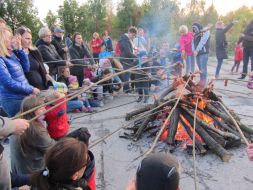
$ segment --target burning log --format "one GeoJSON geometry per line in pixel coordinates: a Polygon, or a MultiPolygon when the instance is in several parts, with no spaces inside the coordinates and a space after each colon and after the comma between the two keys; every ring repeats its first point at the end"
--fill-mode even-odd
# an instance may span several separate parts
{"type": "MultiPolygon", "coordinates": [[[[173,145],[179,142],[188,143],[189,146],[191,142],[192,144],[193,134],[194,118],[196,118],[195,148],[197,149],[200,154],[206,153],[208,148],[220,157],[224,161],[229,161],[232,155],[226,149],[231,147],[241,145],[241,136],[237,131],[231,118],[220,104],[221,102],[223,105],[222,99],[213,92],[212,86],[209,87],[203,90],[200,89],[199,85],[187,77],[185,76],[181,78],[176,78],[173,84],[161,94],[161,96],[156,100],[154,104],[134,111],[126,115],[126,120],[136,119],[139,123],[133,126],[133,131],[130,135],[134,141],[139,140],[142,134],[149,130],[147,129],[152,129],[150,137],[161,133],[161,140],[166,141],[168,145],[173,145]],[[179,101],[174,99],[180,89],[184,94],[183,96],[179,101]],[[160,126],[166,127],[166,130],[161,131],[160,126]],[[196,109],[196,102],[198,102],[196,114],[193,110],[196,109]],[[188,84],[184,85],[185,89],[182,89],[182,84],[188,84]],[[156,127],[153,123],[159,123],[156,127]],[[171,116],[169,119],[165,119],[171,116]]],[[[239,118],[235,117],[236,121],[245,134],[249,136],[253,134],[253,130],[240,122],[239,118]]],[[[235,113],[231,113],[234,117],[235,113]]],[[[129,139],[129,135],[125,136],[129,139]]]]}

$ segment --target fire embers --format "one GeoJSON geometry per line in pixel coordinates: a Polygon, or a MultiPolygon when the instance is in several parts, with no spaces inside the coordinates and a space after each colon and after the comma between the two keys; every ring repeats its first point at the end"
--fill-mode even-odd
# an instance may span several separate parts
{"type": "MultiPolygon", "coordinates": [[[[182,78],[177,79],[174,84],[163,93],[153,105],[149,105],[145,107],[127,114],[126,120],[135,119],[136,121],[133,127],[130,128],[134,133],[125,133],[127,137],[136,141],[146,133],[153,137],[157,135],[162,126],[166,125],[160,139],[164,141],[170,146],[174,146],[178,144],[182,144],[184,148],[187,147],[192,147],[194,120],[196,117],[196,134],[195,132],[196,141],[195,145],[196,149],[199,154],[204,154],[210,150],[219,156],[224,161],[229,161],[232,155],[227,149],[241,145],[241,138],[234,125],[232,120],[224,110],[220,104],[222,101],[213,91],[213,85],[209,85],[209,87],[201,90],[195,90],[199,89],[192,79],[183,90],[183,96],[177,104],[178,90],[177,88],[183,88],[181,84],[188,80],[187,76],[182,78]],[[197,98],[198,100],[197,112],[195,113],[197,98]],[[169,115],[171,115],[167,123],[165,123],[169,115]]],[[[247,137],[253,134],[253,130],[242,123],[239,118],[233,111],[231,113],[247,137]]]]}

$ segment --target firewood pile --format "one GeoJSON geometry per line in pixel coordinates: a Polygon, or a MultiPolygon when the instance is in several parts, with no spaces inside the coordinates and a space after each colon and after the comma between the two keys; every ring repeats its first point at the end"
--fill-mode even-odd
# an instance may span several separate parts
{"type": "MultiPolygon", "coordinates": [[[[137,141],[142,137],[144,133],[151,137],[156,136],[158,132],[175,105],[179,92],[183,91],[183,95],[176,106],[160,138],[170,146],[174,146],[177,144],[184,142],[188,147],[192,147],[192,141],[194,133],[194,118],[196,131],[195,136],[195,149],[198,154],[204,154],[208,151],[211,151],[218,155],[223,161],[229,161],[232,155],[227,149],[240,146],[243,141],[231,118],[220,104],[224,104],[221,98],[214,93],[212,84],[209,84],[207,88],[202,89],[194,82],[193,78],[185,77],[176,78],[171,86],[166,89],[155,101],[154,104],[143,107],[126,114],[125,118],[127,121],[132,120],[134,124],[130,127],[128,127],[126,132],[121,137],[137,141]],[[197,109],[196,113],[196,103],[198,101],[197,109]],[[185,85],[188,80],[190,81],[185,85]]],[[[253,129],[242,123],[236,113],[227,108],[247,138],[250,139],[253,133],[253,129]]]]}

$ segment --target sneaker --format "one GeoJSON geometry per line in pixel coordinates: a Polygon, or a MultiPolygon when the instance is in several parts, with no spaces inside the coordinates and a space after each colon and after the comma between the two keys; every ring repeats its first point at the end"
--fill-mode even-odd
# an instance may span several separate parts
{"type": "Polygon", "coordinates": [[[139,96],[137,100],[137,102],[141,102],[143,97],[141,96],[139,96]]]}
{"type": "Polygon", "coordinates": [[[104,107],[104,102],[102,100],[98,102],[99,106],[100,107],[104,107]]]}
{"type": "Polygon", "coordinates": [[[89,110],[87,111],[91,113],[95,110],[91,107],[86,108],[89,110]]]}
{"type": "Polygon", "coordinates": [[[82,110],[82,112],[86,112],[84,113],[88,112],[88,109],[85,107],[83,107],[82,110]]]}
{"type": "Polygon", "coordinates": [[[75,109],[74,112],[75,113],[79,113],[82,112],[78,109],[75,109]]]}
{"type": "Polygon", "coordinates": [[[242,80],[246,78],[246,76],[243,76],[243,75],[237,79],[242,79],[242,80]]]}

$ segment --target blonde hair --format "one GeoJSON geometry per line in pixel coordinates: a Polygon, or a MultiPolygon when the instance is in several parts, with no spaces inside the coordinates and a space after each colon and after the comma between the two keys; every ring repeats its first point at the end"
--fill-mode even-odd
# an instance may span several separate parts
{"type": "Polygon", "coordinates": [[[4,56],[9,56],[9,53],[7,48],[5,42],[7,39],[6,31],[7,32],[8,32],[12,35],[13,35],[12,30],[7,26],[3,27],[0,27],[0,56],[6,57],[4,56]]]}
{"type": "Polygon", "coordinates": [[[39,30],[38,35],[40,39],[44,38],[47,34],[48,33],[50,32],[51,34],[51,30],[47,27],[43,27],[39,30]]]}
{"type": "Polygon", "coordinates": [[[181,25],[179,28],[179,32],[182,34],[187,34],[188,32],[188,27],[185,25],[181,25]]]}
{"type": "Polygon", "coordinates": [[[94,32],[93,35],[94,38],[99,38],[99,34],[96,32],[94,32]]]}

